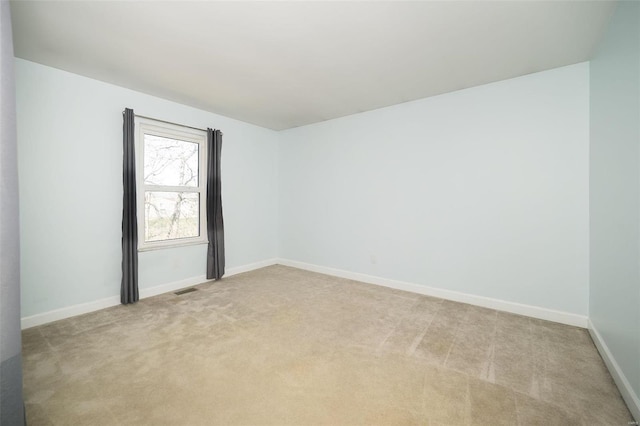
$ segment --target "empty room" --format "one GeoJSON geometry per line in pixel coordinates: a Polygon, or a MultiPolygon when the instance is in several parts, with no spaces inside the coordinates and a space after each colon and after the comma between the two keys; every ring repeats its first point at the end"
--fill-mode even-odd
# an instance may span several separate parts
{"type": "Polygon", "coordinates": [[[631,1],[61,1],[1,0],[0,89],[0,424],[9,425],[633,425],[640,421],[640,2],[631,1]]]}

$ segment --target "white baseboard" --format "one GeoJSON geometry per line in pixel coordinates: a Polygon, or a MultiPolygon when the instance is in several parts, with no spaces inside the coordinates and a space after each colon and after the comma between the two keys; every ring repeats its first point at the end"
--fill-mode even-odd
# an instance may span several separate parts
{"type": "MultiPolygon", "coordinates": [[[[21,329],[25,329],[45,324],[59,320],[91,312],[110,307],[120,304],[120,296],[113,296],[86,303],[78,304],[21,318],[21,329]]],[[[172,282],[151,287],[139,289],[140,298],[142,299],[200,284],[208,281],[205,274],[187,279],[172,282]]],[[[262,261],[237,267],[231,268],[225,271],[225,277],[228,277],[272,265],[277,264],[277,259],[269,259],[262,261]]]]}
{"type": "Polygon", "coordinates": [[[242,266],[232,268],[228,269],[225,273],[225,277],[236,275],[242,273],[251,271],[265,267],[274,265],[278,264],[278,258],[272,258],[242,266]]]}
{"type": "MultiPolygon", "coordinates": [[[[224,276],[228,277],[245,272],[276,264],[280,264],[306,270],[392,288],[494,309],[561,323],[586,328],[587,324],[587,317],[579,315],[474,295],[448,290],[388,279],[285,259],[278,259],[274,258],[228,269],[224,276]]],[[[22,318],[21,323],[22,329],[28,328],[71,317],[117,305],[121,302],[119,296],[113,296],[99,300],[75,305],[22,318]]],[[[145,298],[181,289],[208,281],[204,275],[150,287],[140,289],[140,297],[145,298]]]]}
{"type": "Polygon", "coordinates": [[[151,297],[162,294],[175,291],[213,280],[207,280],[205,275],[201,275],[193,277],[185,279],[155,286],[146,288],[140,288],[139,293],[140,299],[151,297]]]}
{"type": "Polygon", "coordinates": [[[474,305],[526,316],[560,323],[584,328],[588,325],[586,316],[517,303],[438,288],[394,280],[337,269],[281,258],[276,263],[283,265],[339,277],[425,295],[474,305]]]}
{"type": "Polygon", "coordinates": [[[605,363],[631,413],[636,421],[640,422],[640,397],[634,391],[631,385],[609,349],[603,338],[593,324],[590,319],[588,322],[588,329],[593,341],[605,363]]]}
{"type": "MultiPolygon", "coordinates": [[[[182,280],[164,284],[148,288],[140,288],[140,298],[145,298],[155,296],[161,294],[175,291],[214,280],[207,280],[206,275],[203,275],[192,277],[182,280]]],[[[237,267],[226,269],[224,277],[228,277],[242,273],[273,265],[277,263],[277,259],[274,258],[237,267]]]]}
{"type": "Polygon", "coordinates": [[[67,318],[91,312],[110,307],[120,304],[120,296],[113,296],[86,303],[78,304],[49,311],[22,318],[21,321],[21,327],[23,330],[29,328],[45,324],[67,318]]]}

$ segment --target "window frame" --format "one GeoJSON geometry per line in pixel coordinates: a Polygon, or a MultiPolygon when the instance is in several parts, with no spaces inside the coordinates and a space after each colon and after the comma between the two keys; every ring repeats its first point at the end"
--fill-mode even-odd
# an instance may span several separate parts
{"type": "Polygon", "coordinates": [[[191,128],[167,123],[151,119],[135,116],[136,190],[137,194],[138,251],[144,251],[208,243],[206,213],[206,182],[207,150],[207,137],[206,132],[191,128]],[[191,187],[183,186],[149,185],[144,182],[144,134],[179,140],[198,144],[198,186],[191,187]],[[145,241],[145,195],[146,191],[163,192],[187,192],[199,194],[199,235],[195,237],[190,237],[152,241],[145,241]]]}

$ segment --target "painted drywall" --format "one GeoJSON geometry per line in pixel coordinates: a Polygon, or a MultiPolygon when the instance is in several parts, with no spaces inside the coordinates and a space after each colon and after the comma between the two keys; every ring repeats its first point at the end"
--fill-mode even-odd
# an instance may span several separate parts
{"type": "Polygon", "coordinates": [[[590,170],[590,319],[634,392],[636,400],[640,400],[640,152],[640,4],[635,2],[620,2],[605,35],[590,65],[590,115],[591,119],[590,170]]]}
{"type": "MultiPolygon", "coordinates": [[[[83,77],[22,60],[17,60],[18,119],[23,245],[23,317],[118,295],[120,280],[121,164],[121,111],[126,106],[146,115],[199,127],[216,126],[224,130],[223,185],[228,267],[233,268],[275,257],[572,313],[586,316],[588,295],[588,64],[580,64],[278,133],[83,77]]],[[[201,276],[205,267],[204,245],[140,253],[140,285],[142,289],[201,276]]]]}
{"type": "Polygon", "coordinates": [[[279,257],[300,262],[577,314],[586,316],[588,307],[588,206],[589,70],[587,62],[281,132],[279,163],[279,257]]]}
{"type": "MultiPolygon", "coordinates": [[[[122,143],[122,110],[128,106],[139,114],[201,128],[211,127],[223,130],[222,177],[227,269],[277,257],[277,137],[276,132],[140,93],[23,60],[16,59],[18,140],[22,249],[22,316],[27,316],[119,295],[121,272],[122,143]]],[[[205,275],[206,245],[142,252],[139,256],[140,289],[205,275]]]]}
{"type": "Polygon", "coordinates": [[[8,0],[0,0],[0,7],[0,357],[0,425],[24,425],[22,385],[22,366],[20,320],[20,288],[18,179],[14,63],[10,10],[10,6],[8,0]]]}

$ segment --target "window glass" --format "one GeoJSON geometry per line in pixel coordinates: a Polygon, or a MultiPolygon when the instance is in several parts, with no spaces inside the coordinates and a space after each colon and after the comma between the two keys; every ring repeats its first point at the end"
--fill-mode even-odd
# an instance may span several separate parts
{"type": "Polygon", "coordinates": [[[171,192],[145,191],[145,241],[152,241],[195,237],[199,236],[199,194],[191,192],[171,192]]]}
{"type": "Polygon", "coordinates": [[[148,134],[144,134],[144,183],[148,185],[181,186],[185,186],[198,187],[198,182],[199,144],[148,134]]]}

